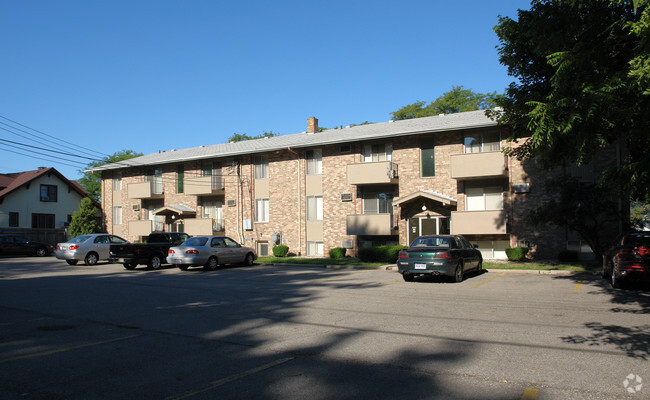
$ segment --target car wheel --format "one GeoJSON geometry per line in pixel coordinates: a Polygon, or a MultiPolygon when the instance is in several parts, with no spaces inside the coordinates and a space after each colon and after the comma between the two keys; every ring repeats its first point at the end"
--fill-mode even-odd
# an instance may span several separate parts
{"type": "Polygon", "coordinates": [[[36,252],[36,256],[41,257],[45,256],[47,254],[47,250],[44,248],[38,248],[36,252]]]}
{"type": "Polygon", "coordinates": [[[252,253],[248,253],[245,258],[244,263],[245,266],[249,266],[253,265],[254,259],[254,257],[252,253]]]}
{"type": "Polygon", "coordinates": [[[66,260],[66,262],[70,265],[76,265],[78,262],[78,260],[66,260]]]}
{"type": "Polygon", "coordinates": [[[92,266],[96,264],[98,260],[98,256],[96,253],[92,252],[87,254],[84,260],[86,266],[92,266]]]}
{"type": "Polygon", "coordinates": [[[210,257],[206,263],[204,267],[204,269],[208,271],[212,271],[216,270],[218,266],[218,262],[216,257],[210,257]]]}
{"type": "Polygon", "coordinates": [[[124,268],[128,270],[132,270],[136,268],[137,264],[133,263],[123,263],[124,268]]]}
{"type": "Polygon", "coordinates": [[[148,265],[151,268],[156,269],[156,270],[161,268],[162,264],[162,260],[160,256],[156,255],[155,255],[151,257],[151,258],[148,265]]]}
{"type": "Polygon", "coordinates": [[[464,273],[463,268],[463,264],[460,262],[459,262],[455,270],[454,276],[454,280],[456,283],[461,282],[462,282],[464,273]]]}
{"type": "Polygon", "coordinates": [[[413,282],[414,280],[414,276],[410,274],[406,273],[402,275],[404,280],[404,281],[409,282],[413,282]]]}
{"type": "Polygon", "coordinates": [[[178,268],[183,271],[189,270],[188,269],[189,266],[187,265],[179,265],[178,268]]]}
{"type": "Polygon", "coordinates": [[[617,289],[620,288],[621,288],[621,281],[619,276],[618,278],[614,266],[612,266],[611,276],[610,280],[611,284],[612,287],[617,289]]]}

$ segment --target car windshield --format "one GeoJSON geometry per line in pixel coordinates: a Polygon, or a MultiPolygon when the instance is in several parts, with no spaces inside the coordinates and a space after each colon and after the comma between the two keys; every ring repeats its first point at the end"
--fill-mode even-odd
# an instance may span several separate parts
{"type": "Polygon", "coordinates": [[[80,243],[84,242],[90,238],[92,236],[88,235],[84,235],[76,237],[75,238],[70,240],[69,243],[80,243]]]}
{"type": "Polygon", "coordinates": [[[187,240],[180,245],[183,246],[204,246],[206,243],[208,239],[207,237],[195,237],[187,240]]]}
{"type": "Polygon", "coordinates": [[[639,233],[631,234],[627,241],[628,244],[636,246],[650,246],[650,232],[648,233],[639,233]]]}
{"type": "Polygon", "coordinates": [[[450,237],[420,237],[415,240],[410,247],[443,247],[450,248],[450,237]]]}

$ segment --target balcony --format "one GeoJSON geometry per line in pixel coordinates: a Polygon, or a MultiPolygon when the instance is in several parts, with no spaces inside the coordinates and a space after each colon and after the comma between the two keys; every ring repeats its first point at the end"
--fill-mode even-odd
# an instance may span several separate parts
{"type": "Polygon", "coordinates": [[[497,234],[507,234],[505,210],[488,210],[484,211],[473,211],[451,212],[451,234],[474,235],[482,234],[486,235],[497,234]]]}
{"type": "Polygon", "coordinates": [[[153,230],[153,220],[133,220],[128,222],[128,226],[129,236],[135,237],[148,236],[153,230]]]}
{"type": "Polygon", "coordinates": [[[186,233],[192,236],[212,235],[216,232],[223,232],[224,230],[223,220],[219,219],[207,218],[184,218],[184,229],[186,233]]]}
{"type": "Polygon", "coordinates": [[[224,188],[223,181],[220,176],[203,176],[199,177],[184,178],[184,193],[190,195],[201,195],[220,194],[224,194],[224,188]]]}
{"type": "Polygon", "coordinates": [[[372,162],[351,164],[347,165],[347,184],[352,185],[377,184],[396,184],[399,182],[398,177],[398,165],[389,161],[383,161],[381,162],[372,162]]]}
{"type": "Polygon", "coordinates": [[[127,194],[129,199],[142,199],[163,198],[162,186],[161,181],[158,185],[153,181],[146,181],[148,182],[130,183],[127,186],[127,194]]]}
{"type": "Polygon", "coordinates": [[[346,235],[364,235],[375,236],[398,235],[398,231],[393,229],[393,215],[389,214],[361,214],[357,215],[349,215],[346,217],[347,231],[346,235]]]}
{"type": "Polygon", "coordinates": [[[483,153],[473,153],[457,154],[451,155],[451,178],[460,180],[475,179],[494,177],[507,177],[507,158],[502,152],[485,152],[483,153]]]}

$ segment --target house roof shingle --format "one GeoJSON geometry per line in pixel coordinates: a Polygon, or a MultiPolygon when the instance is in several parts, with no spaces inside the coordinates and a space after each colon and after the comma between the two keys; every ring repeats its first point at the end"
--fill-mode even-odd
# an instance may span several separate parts
{"type": "Polygon", "coordinates": [[[0,200],[16,190],[26,185],[41,176],[52,173],[54,174],[65,183],[69,185],[83,197],[87,197],[87,193],[79,183],[73,180],[69,180],[54,168],[50,167],[51,168],[43,168],[36,170],[6,174],[0,174],[0,187],[5,186],[4,189],[0,190],[0,200]]]}

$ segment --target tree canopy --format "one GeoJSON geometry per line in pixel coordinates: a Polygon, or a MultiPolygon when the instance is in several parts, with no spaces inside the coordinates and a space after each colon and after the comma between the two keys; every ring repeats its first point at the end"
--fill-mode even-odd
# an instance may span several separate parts
{"type": "Polygon", "coordinates": [[[71,222],[69,228],[70,237],[76,237],[85,234],[98,233],[102,231],[101,226],[97,220],[97,209],[89,198],[83,198],[81,201],[79,210],[73,213],[71,222]]]}
{"type": "Polygon", "coordinates": [[[649,0],[637,0],[634,8],[627,0],[532,0],[531,10],[519,10],[517,20],[501,16],[495,29],[500,42],[498,49],[500,62],[508,67],[508,73],[516,79],[496,101],[503,111],[487,112],[501,123],[512,128],[512,139],[526,138],[524,145],[511,150],[511,155],[521,158],[536,157],[545,168],[587,164],[593,160],[603,146],[617,145],[623,153],[619,165],[611,167],[603,177],[600,185],[617,185],[633,198],[648,202],[650,191],[650,134],[650,16],[647,6],[649,0]]]}
{"type": "Polygon", "coordinates": [[[474,92],[470,89],[466,89],[462,86],[452,86],[451,90],[443,94],[427,105],[425,101],[419,101],[405,106],[396,111],[391,113],[393,120],[400,120],[455,113],[485,109],[493,107],[497,96],[496,92],[483,94],[474,92]]]}
{"type": "Polygon", "coordinates": [[[266,131],[261,134],[256,136],[251,136],[247,134],[243,134],[235,133],[228,139],[228,143],[232,143],[241,141],[258,139],[262,138],[278,136],[280,135],[271,131],[267,132],[266,131]]]}
{"type": "Polygon", "coordinates": [[[100,166],[125,160],[136,157],[142,156],[144,154],[129,150],[122,150],[105,157],[98,161],[94,161],[88,164],[84,170],[80,170],[84,175],[78,180],[79,184],[85,189],[91,199],[99,202],[101,199],[101,174],[98,172],[83,172],[85,170],[100,166]]]}

